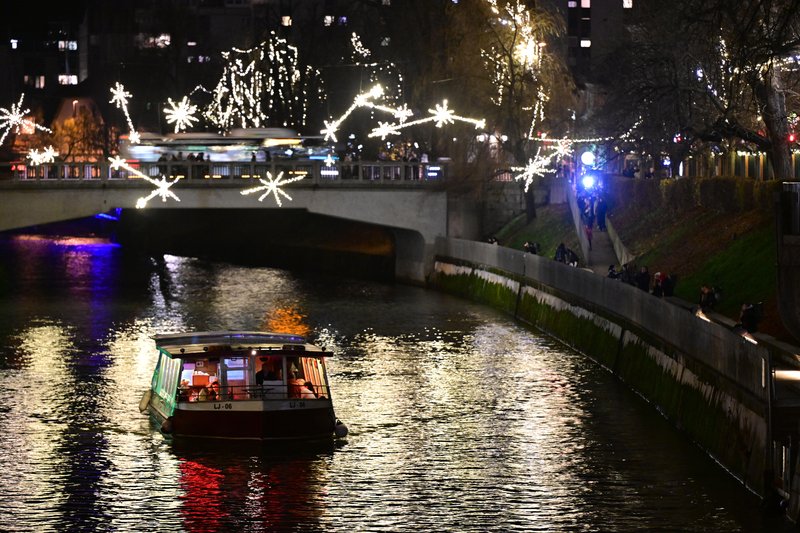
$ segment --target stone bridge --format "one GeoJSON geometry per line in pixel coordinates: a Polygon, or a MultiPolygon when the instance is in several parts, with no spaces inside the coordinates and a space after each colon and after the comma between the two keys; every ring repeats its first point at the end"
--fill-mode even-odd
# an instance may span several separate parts
{"type": "Polygon", "coordinates": [[[143,209],[221,208],[260,209],[301,209],[311,213],[377,225],[388,229],[393,236],[395,247],[395,277],[421,283],[432,268],[435,238],[448,236],[448,200],[444,185],[447,167],[440,164],[381,162],[342,164],[327,166],[321,161],[240,164],[194,163],[140,164],[135,168],[114,168],[108,163],[80,164],[52,164],[35,167],[20,165],[0,165],[0,231],[87,217],[119,208],[132,209],[149,197],[143,209]],[[170,183],[176,175],[182,177],[167,190],[178,198],[156,196],[162,175],[170,183]],[[260,201],[267,189],[244,195],[242,191],[268,185],[274,181],[279,185],[260,201]]]}

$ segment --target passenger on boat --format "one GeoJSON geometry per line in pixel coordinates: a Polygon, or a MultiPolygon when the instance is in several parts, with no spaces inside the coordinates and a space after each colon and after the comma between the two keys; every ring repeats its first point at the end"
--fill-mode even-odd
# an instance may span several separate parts
{"type": "Polygon", "coordinates": [[[262,368],[256,374],[256,385],[263,385],[264,380],[269,374],[269,366],[267,362],[262,362],[262,368]]]}
{"type": "Polygon", "coordinates": [[[314,392],[314,388],[311,382],[306,381],[300,390],[300,397],[304,399],[316,399],[316,396],[314,392]]]}
{"type": "Polygon", "coordinates": [[[214,381],[208,385],[208,401],[216,401],[219,397],[219,385],[218,381],[214,381]]]}
{"type": "Polygon", "coordinates": [[[190,390],[188,381],[184,379],[185,380],[181,380],[177,393],[178,397],[178,401],[188,401],[190,390]]]}
{"type": "Polygon", "coordinates": [[[298,377],[298,373],[295,371],[292,378],[288,380],[288,394],[290,398],[298,398],[302,397],[302,391],[304,387],[305,381],[298,377]]]}
{"type": "Polygon", "coordinates": [[[281,380],[280,371],[276,371],[270,363],[265,361],[266,362],[262,362],[262,369],[256,373],[256,385],[262,385],[266,381],[276,381],[281,380]]]}

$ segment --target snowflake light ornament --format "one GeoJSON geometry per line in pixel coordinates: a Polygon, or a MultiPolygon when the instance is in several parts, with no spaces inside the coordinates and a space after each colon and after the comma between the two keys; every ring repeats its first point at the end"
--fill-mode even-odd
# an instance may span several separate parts
{"type": "Polygon", "coordinates": [[[435,109],[429,109],[428,111],[433,114],[433,119],[436,123],[436,127],[440,128],[445,124],[453,124],[453,111],[449,109],[447,103],[445,99],[441,105],[435,105],[435,109]]]}
{"type": "Polygon", "coordinates": [[[181,200],[169,189],[184,177],[179,175],[172,181],[168,181],[163,174],[159,180],[153,179],[128,165],[125,159],[116,157],[110,157],[111,168],[115,170],[123,168],[138,177],[144,179],[156,187],[148,196],[138,198],[136,204],[136,208],[140,209],[145,207],[149,201],[157,196],[161,196],[162,202],[166,202],[168,197],[173,199],[178,202],[181,200]]]}
{"type": "Polygon", "coordinates": [[[518,181],[524,180],[525,184],[524,190],[527,192],[534,179],[537,177],[542,177],[547,173],[552,173],[556,170],[546,167],[552,162],[553,154],[545,156],[540,154],[542,148],[540,148],[533,159],[529,159],[528,165],[525,167],[512,167],[511,171],[523,171],[513,178],[518,181]]]}
{"type": "Polygon", "coordinates": [[[37,166],[46,163],[52,163],[55,161],[55,157],[59,155],[52,146],[45,147],[41,153],[36,149],[30,150],[27,157],[29,158],[33,166],[37,166]]]}
{"type": "Polygon", "coordinates": [[[115,86],[110,89],[112,97],[109,103],[113,103],[118,109],[122,109],[126,119],[129,130],[129,139],[132,144],[138,144],[140,141],[140,136],[133,126],[128,110],[128,100],[132,95],[126,91],[123,85],[117,82],[115,86]]]}
{"type": "Polygon", "coordinates": [[[193,115],[197,110],[197,106],[191,104],[185,95],[182,100],[176,103],[170,98],[168,98],[169,107],[164,109],[167,122],[175,124],[174,132],[176,133],[193,125],[192,123],[200,120],[193,115]]]}
{"type": "Polygon", "coordinates": [[[0,146],[13,128],[15,133],[19,133],[23,127],[38,129],[43,131],[52,132],[48,128],[41,126],[30,120],[23,118],[30,112],[30,108],[22,110],[22,104],[24,97],[24,92],[17,103],[12,105],[10,109],[0,108],[0,128],[3,132],[0,138],[0,146]]]}
{"type": "Polygon", "coordinates": [[[271,194],[273,194],[277,204],[280,208],[282,205],[280,195],[291,201],[292,199],[281,187],[290,183],[301,180],[306,176],[300,176],[284,180],[282,171],[273,179],[271,173],[267,172],[266,180],[262,179],[258,180],[262,185],[240,191],[242,195],[247,195],[263,191],[265,192],[258,199],[259,202],[271,194]]]}

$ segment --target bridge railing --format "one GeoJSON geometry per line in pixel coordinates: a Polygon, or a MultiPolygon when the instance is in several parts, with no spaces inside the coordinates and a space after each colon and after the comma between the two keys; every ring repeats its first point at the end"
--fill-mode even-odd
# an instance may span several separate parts
{"type": "Polygon", "coordinates": [[[244,163],[239,162],[191,161],[148,162],[127,162],[134,171],[121,167],[116,169],[108,162],[75,163],[63,162],[32,165],[25,162],[0,163],[0,181],[96,181],[141,180],[140,174],[153,178],[181,176],[194,182],[210,180],[233,180],[266,178],[268,174],[275,178],[282,172],[285,180],[303,176],[304,182],[317,185],[332,184],[382,184],[391,185],[400,184],[419,185],[443,182],[447,177],[450,161],[424,162],[382,161],[337,161],[332,164],[317,160],[288,160],[282,161],[244,163]]]}

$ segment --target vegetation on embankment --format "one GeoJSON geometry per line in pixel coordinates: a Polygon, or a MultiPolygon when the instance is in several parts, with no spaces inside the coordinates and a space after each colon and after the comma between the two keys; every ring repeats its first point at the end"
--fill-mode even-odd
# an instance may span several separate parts
{"type": "MultiPolygon", "coordinates": [[[[777,300],[777,257],[773,198],[778,182],[761,183],[741,178],[719,178],[663,180],[637,180],[614,178],[607,181],[609,218],[627,248],[636,258],[636,266],[647,266],[650,273],[660,272],[677,275],[676,296],[688,302],[698,303],[701,285],[707,284],[720,288],[722,297],[715,311],[737,321],[741,304],[747,302],[764,302],[764,317],[758,330],[788,342],[797,342],[784,327],[778,313],[777,300]]],[[[556,247],[562,240],[576,251],[580,251],[567,204],[539,207],[537,219],[526,225],[523,221],[512,224],[497,235],[501,244],[518,250],[526,240],[540,242],[542,255],[552,257],[556,247]]]]}
{"type": "Polygon", "coordinates": [[[575,232],[568,204],[564,203],[537,207],[537,217],[531,222],[526,222],[524,214],[514,219],[495,235],[501,245],[523,251],[523,246],[526,241],[539,244],[539,254],[546,257],[554,257],[556,249],[561,242],[580,255],[580,244],[575,232]]]}

